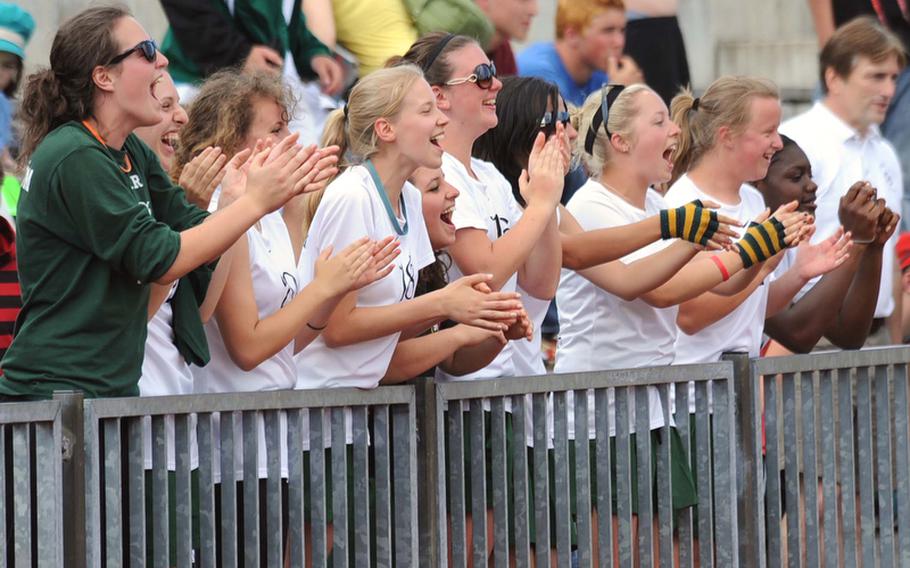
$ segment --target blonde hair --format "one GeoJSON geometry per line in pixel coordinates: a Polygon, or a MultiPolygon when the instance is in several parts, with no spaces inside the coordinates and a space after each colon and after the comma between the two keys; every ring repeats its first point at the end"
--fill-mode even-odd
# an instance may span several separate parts
{"type": "Polygon", "coordinates": [[[615,9],[625,12],[625,0],[558,0],[555,22],[556,27],[555,31],[557,39],[562,39],[567,28],[573,28],[580,32],[587,27],[592,18],[610,9],[615,9]]]}
{"type": "MultiPolygon", "coordinates": [[[[379,149],[379,139],[375,129],[375,122],[381,118],[392,119],[400,113],[404,100],[416,82],[424,77],[420,69],[414,65],[406,64],[374,71],[359,81],[352,90],[346,108],[333,111],[329,116],[325,125],[320,145],[324,147],[334,145],[340,146],[340,159],[339,170],[361,163],[376,154],[379,149]]],[[[324,190],[309,195],[304,217],[304,225],[305,231],[314,217],[324,190]]]]}
{"type": "Polygon", "coordinates": [[[697,164],[706,153],[715,146],[717,131],[724,126],[729,127],[733,133],[739,133],[743,131],[751,119],[751,103],[753,99],[763,97],[779,99],[778,87],[769,79],[740,76],[725,76],[716,80],[707,88],[702,96],[696,99],[690,89],[683,89],[671,102],[671,118],[680,128],[679,144],[672,158],[674,165],[671,184],[697,164]]]}
{"type": "MultiPolygon", "coordinates": [[[[578,132],[576,153],[582,156],[582,160],[590,175],[598,175],[610,163],[613,150],[603,126],[599,125],[594,135],[592,150],[589,154],[585,148],[595,114],[602,108],[602,90],[597,90],[588,97],[578,113],[578,132]]],[[[607,129],[612,134],[617,134],[630,143],[634,143],[635,139],[632,123],[640,111],[636,96],[640,93],[653,90],[644,84],[638,83],[624,88],[610,106],[607,121],[607,129]]],[[[617,87],[611,86],[607,92],[617,87]]]]}

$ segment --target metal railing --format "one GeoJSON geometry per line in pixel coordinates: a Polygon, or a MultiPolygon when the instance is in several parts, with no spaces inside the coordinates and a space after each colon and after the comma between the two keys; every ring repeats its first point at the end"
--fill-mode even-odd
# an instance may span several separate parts
{"type": "MultiPolygon", "coordinates": [[[[910,359],[910,346],[759,359],[752,362],[753,392],[764,389],[767,486],[764,502],[759,501],[756,512],[767,528],[767,543],[757,551],[761,566],[910,566],[910,445],[907,364],[910,359]]],[[[760,435],[760,415],[753,418],[751,435],[760,435]]]]}
{"type": "Polygon", "coordinates": [[[910,428],[907,373],[910,346],[754,360],[735,354],[722,363],[457,383],[421,380],[411,385],[371,390],[286,391],[84,401],[78,393],[58,393],[52,402],[0,404],[0,531],[0,566],[228,565],[439,566],[519,566],[666,565],[678,553],[681,566],[910,566],[910,525],[910,428]],[[692,469],[698,506],[673,510],[671,418],[692,469]],[[632,434],[649,431],[649,391],[656,388],[664,421],[657,438],[632,434]],[[694,382],[694,414],[690,414],[689,382],[694,382]],[[633,502],[633,483],[642,488],[633,502]]]}
{"type": "Polygon", "coordinates": [[[437,538],[423,558],[428,565],[447,566],[466,566],[470,554],[473,566],[487,566],[489,547],[496,565],[530,566],[532,553],[537,567],[551,566],[551,548],[558,566],[569,566],[574,556],[579,566],[630,564],[636,556],[644,566],[674,557],[674,532],[669,521],[677,515],[680,557],[684,567],[693,564],[698,547],[702,566],[732,566],[738,564],[735,462],[733,364],[725,363],[679,366],[467,382],[427,384],[425,392],[436,392],[431,418],[424,423],[436,425],[432,443],[421,444],[428,462],[435,462],[435,518],[424,519],[427,538],[437,538]],[[697,517],[691,507],[676,513],[672,510],[671,443],[661,444],[653,467],[650,435],[630,437],[633,412],[635,432],[650,432],[648,387],[658,389],[663,415],[662,439],[669,442],[672,415],[679,430],[687,460],[691,452],[711,459],[693,459],[699,502],[697,517]],[[637,486],[648,489],[656,477],[656,491],[639,490],[637,506],[638,539],[633,539],[632,454],[637,458],[637,486]],[[689,383],[695,383],[695,429],[690,432],[689,383]],[[470,436],[470,448],[492,448],[489,452],[473,450],[468,461],[462,453],[465,436],[470,436]],[[589,411],[594,413],[593,453],[588,449],[589,411]],[[611,462],[609,424],[615,423],[615,464],[611,462]],[[488,546],[487,508],[492,510],[492,547],[488,546]],[[618,496],[615,511],[610,499],[614,476],[618,496]],[[609,390],[615,390],[615,411],[609,412],[609,390]],[[570,420],[574,428],[579,444],[569,439],[570,420]],[[466,413],[451,410],[463,404],[470,408],[466,413]],[[614,534],[612,516],[618,517],[618,534],[614,534]],[[472,534],[467,535],[467,516],[471,516],[472,534]],[[708,391],[713,390],[713,417],[708,391]],[[670,393],[676,387],[675,409],[670,393]],[[575,503],[569,497],[574,482],[575,503]],[[535,533],[528,527],[533,515],[535,533]],[[598,481],[591,484],[592,468],[598,481]],[[548,416],[552,404],[552,428],[548,416]],[[659,525],[655,543],[654,524],[659,525]]]}
{"type": "Polygon", "coordinates": [[[61,403],[57,400],[0,405],[0,492],[3,497],[0,501],[0,564],[19,566],[63,566],[63,494],[62,477],[63,441],[61,421],[61,403]]]}

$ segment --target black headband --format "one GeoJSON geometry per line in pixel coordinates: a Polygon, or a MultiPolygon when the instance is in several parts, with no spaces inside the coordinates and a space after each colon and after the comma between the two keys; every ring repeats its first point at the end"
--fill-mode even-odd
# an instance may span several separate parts
{"type": "Polygon", "coordinates": [[[421,66],[422,70],[426,74],[439,56],[451,40],[455,38],[455,34],[448,33],[444,37],[440,39],[434,47],[430,55],[421,66]]]}
{"type": "Polygon", "coordinates": [[[585,150],[589,155],[593,155],[593,147],[596,137],[598,129],[602,126],[609,140],[611,134],[607,126],[609,114],[609,110],[621,92],[624,90],[625,86],[621,85],[604,85],[601,90],[601,105],[592,118],[591,126],[586,136],[585,143],[585,150]]]}

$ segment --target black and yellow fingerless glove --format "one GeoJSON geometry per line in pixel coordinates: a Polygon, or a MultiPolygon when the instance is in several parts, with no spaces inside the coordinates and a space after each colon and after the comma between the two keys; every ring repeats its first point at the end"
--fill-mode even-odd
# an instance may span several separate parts
{"type": "Polygon", "coordinates": [[[765,261],[779,252],[786,247],[785,240],[785,226],[773,216],[761,223],[751,222],[742,237],[737,243],[744,268],[748,268],[754,264],[765,261]]]}
{"type": "Polygon", "coordinates": [[[705,246],[718,230],[719,224],[717,212],[706,208],[699,199],[677,208],[660,211],[660,221],[661,235],[662,239],[680,238],[693,243],[705,246]]]}

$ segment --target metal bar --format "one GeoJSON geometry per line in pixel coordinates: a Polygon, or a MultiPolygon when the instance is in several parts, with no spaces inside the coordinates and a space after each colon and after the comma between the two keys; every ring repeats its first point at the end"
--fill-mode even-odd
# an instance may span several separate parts
{"type": "Polygon", "coordinates": [[[557,566],[568,566],[571,561],[571,534],[570,530],[572,521],[570,504],[568,435],[568,408],[565,391],[558,391],[553,393],[554,439],[554,468],[555,504],[556,562],[557,566]]]}
{"type": "Polygon", "coordinates": [[[903,474],[910,470],[910,424],[908,424],[908,414],[910,414],[910,397],[908,397],[908,380],[906,363],[893,366],[893,392],[894,440],[896,468],[898,475],[896,475],[898,532],[898,549],[896,566],[910,566],[910,530],[906,529],[910,526],[910,476],[903,474]]]}
{"type": "Polygon", "coordinates": [[[327,539],[327,505],[325,436],[331,434],[324,431],[324,409],[309,409],[309,475],[310,501],[312,565],[321,567],[327,565],[328,544],[327,539]]]}
{"type": "Polygon", "coordinates": [[[121,478],[121,453],[122,449],[120,427],[120,420],[114,418],[103,420],[102,425],[104,436],[104,467],[105,481],[104,485],[106,553],[107,565],[117,565],[123,563],[123,527],[122,504],[123,486],[121,478]]]}
{"type": "Polygon", "coordinates": [[[792,373],[782,374],[783,434],[784,443],[783,448],[786,476],[785,498],[786,508],[787,548],[788,562],[790,566],[796,566],[801,563],[802,551],[801,525],[800,520],[801,515],[800,508],[801,501],[799,451],[802,438],[799,427],[797,400],[797,376],[792,373]]]}
{"type": "MultiPolygon", "coordinates": [[[[467,565],[466,505],[465,500],[465,466],[464,443],[464,421],[461,400],[448,405],[447,417],[448,433],[449,508],[451,520],[452,554],[452,566],[459,568],[467,565]]],[[[441,393],[441,389],[436,392],[441,393]]]]}
{"type": "Polygon", "coordinates": [[[7,533],[7,514],[8,504],[12,499],[12,495],[8,495],[6,479],[7,472],[12,470],[13,464],[7,463],[6,434],[8,425],[4,423],[0,423],[0,535],[4,535],[0,540],[0,559],[5,567],[9,553],[8,547],[14,543],[8,542],[7,533]]]}
{"type": "Polygon", "coordinates": [[[292,568],[303,568],[305,561],[305,551],[306,547],[304,525],[305,520],[304,497],[305,487],[303,463],[303,411],[298,409],[287,411],[288,459],[289,478],[288,483],[288,539],[289,543],[288,558],[288,565],[292,568]]]}
{"type": "Polygon", "coordinates": [[[549,433],[546,426],[540,427],[539,417],[547,415],[548,395],[537,393],[532,395],[533,405],[533,414],[535,420],[533,456],[534,484],[534,501],[533,505],[535,518],[535,562],[537,567],[545,567],[549,568],[551,543],[550,534],[550,515],[549,496],[550,490],[548,445],[549,433]]]}
{"type": "Polygon", "coordinates": [[[491,488],[493,507],[493,550],[495,566],[503,568],[508,568],[509,560],[509,531],[508,490],[506,460],[507,455],[505,406],[503,398],[498,397],[490,400],[491,410],[490,414],[491,422],[491,488]]]}
{"type": "Polygon", "coordinates": [[[127,423],[128,448],[129,504],[130,517],[129,522],[129,564],[134,565],[144,565],[146,558],[146,510],[144,436],[144,423],[148,423],[150,428],[150,418],[143,418],[133,417],[125,419],[127,423]]]}
{"type": "Polygon", "coordinates": [[[32,545],[31,522],[32,518],[31,501],[31,455],[30,425],[26,422],[12,425],[13,471],[13,527],[15,562],[16,568],[23,567],[30,567],[32,563],[32,545]]]}
{"type": "Polygon", "coordinates": [[[386,406],[374,407],[373,432],[375,464],[376,520],[377,565],[391,565],[393,559],[392,532],[393,527],[392,518],[392,482],[391,475],[392,469],[391,458],[392,452],[391,448],[392,440],[390,431],[391,423],[390,408],[386,406]]]}
{"type": "MultiPolygon", "coordinates": [[[[432,412],[435,416],[435,432],[431,432],[430,436],[435,437],[435,467],[436,489],[437,493],[434,497],[437,505],[436,517],[434,525],[436,536],[436,555],[426,564],[447,567],[451,545],[448,532],[450,514],[447,496],[449,491],[446,473],[449,456],[446,449],[447,439],[446,404],[437,388],[437,384],[433,382],[427,385],[428,399],[432,396],[432,412]]],[[[428,477],[428,491],[434,490],[428,477]]],[[[460,544],[463,551],[463,540],[460,544]]],[[[455,412],[459,417],[461,412],[455,412]]],[[[429,400],[426,406],[430,406],[429,400]]],[[[428,424],[434,423],[428,420],[428,424]]]]}
{"type": "Polygon", "coordinates": [[[216,564],[216,523],[214,486],[215,482],[214,469],[216,457],[215,446],[213,442],[213,415],[207,412],[197,415],[197,440],[199,460],[199,520],[200,524],[199,565],[203,568],[214,568],[216,564]]]}
{"type": "Polygon", "coordinates": [[[485,421],[483,401],[475,398],[470,403],[471,482],[471,500],[473,556],[473,567],[487,567],[487,519],[486,490],[485,421]]]}
{"type": "MultiPolygon", "coordinates": [[[[593,391],[595,411],[594,421],[595,425],[595,468],[597,483],[595,499],[598,523],[597,529],[599,548],[598,562],[600,566],[612,566],[614,554],[613,543],[613,534],[611,489],[613,482],[611,469],[610,440],[610,425],[616,412],[611,412],[608,389],[602,388],[593,391]]],[[[589,437],[587,430],[576,431],[576,441],[580,439],[584,441],[589,437]]],[[[593,396],[589,390],[587,397],[593,396]]]]}
{"type": "Polygon", "coordinates": [[[259,464],[259,440],[261,415],[258,410],[243,411],[241,420],[242,452],[242,464],[243,482],[242,489],[243,511],[243,563],[247,568],[251,568],[260,565],[260,545],[261,533],[260,529],[259,464]]]}
{"type": "Polygon", "coordinates": [[[332,489],[333,535],[333,544],[332,548],[333,564],[335,568],[343,568],[348,566],[351,544],[349,538],[349,530],[347,481],[346,414],[345,408],[336,407],[331,409],[331,427],[332,459],[331,468],[333,480],[332,489]]]}
{"type": "Polygon", "coordinates": [[[713,475],[715,496],[714,500],[715,530],[717,534],[715,541],[716,565],[721,566],[740,566],[738,538],[740,534],[737,527],[737,500],[735,457],[735,422],[733,414],[733,394],[731,390],[732,380],[716,380],[711,383],[714,401],[713,458],[715,465],[713,475]]]}
{"type": "MultiPolygon", "coordinates": [[[[693,434],[690,429],[690,424],[694,421],[694,417],[690,414],[689,404],[690,398],[690,388],[694,389],[694,383],[686,383],[679,385],[673,385],[675,397],[675,419],[682,443],[684,456],[689,464],[693,464],[692,447],[694,443],[693,434]]],[[[680,566],[686,568],[693,566],[694,562],[694,511],[690,508],[677,513],[680,566]]]]}
{"type": "Polygon", "coordinates": [[[711,461],[712,451],[712,430],[708,388],[710,384],[708,381],[695,382],[696,421],[695,438],[696,454],[697,458],[696,469],[697,490],[699,495],[698,524],[699,557],[701,566],[710,567],[716,565],[713,553],[715,547],[713,514],[714,510],[714,503],[713,470],[711,461]]]}
{"type": "Polygon", "coordinates": [[[618,519],[618,555],[620,564],[624,566],[631,566],[633,561],[632,501],[631,472],[630,413],[630,399],[628,387],[615,388],[615,438],[617,503],[616,512],[618,519]]]}
{"type": "Polygon", "coordinates": [[[648,387],[631,387],[635,408],[635,418],[636,444],[631,450],[637,454],[638,502],[638,538],[637,547],[640,566],[653,566],[654,556],[653,528],[654,526],[653,503],[651,487],[652,475],[650,424],[650,405],[648,387]]]}
{"type": "Polygon", "coordinates": [[[101,472],[100,439],[98,429],[98,420],[94,412],[93,401],[86,401],[84,407],[83,424],[85,456],[85,474],[84,478],[85,510],[86,565],[93,568],[101,566],[103,561],[101,557],[101,541],[102,537],[101,520],[101,472]]]}
{"type": "MultiPolygon", "coordinates": [[[[513,423],[512,453],[513,469],[512,482],[514,489],[514,509],[512,513],[515,525],[514,551],[516,566],[520,568],[530,567],[529,502],[528,457],[527,442],[529,438],[526,428],[530,397],[524,396],[515,396],[511,399],[513,423]]],[[[547,428],[546,414],[542,420],[531,412],[532,432],[541,427],[545,432],[547,428]]]]}
{"type": "Polygon", "coordinates": [[[224,566],[234,567],[238,565],[237,494],[235,460],[236,452],[235,447],[240,440],[235,440],[235,424],[237,417],[233,412],[220,412],[219,420],[221,475],[221,540],[222,554],[221,558],[224,566]]]}
{"type": "Polygon", "coordinates": [[[356,566],[369,566],[371,561],[370,548],[370,513],[369,490],[370,483],[368,462],[369,454],[368,406],[359,406],[351,409],[352,417],[353,443],[353,496],[352,494],[354,516],[353,520],[355,533],[353,547],[356,566]]]}
{"type": "Polygon", "coordinates": [[[592,522],[591,479],[591,465],[590,446],[587,434],[588,428],[588,406],[589,402],[587,392],[583,391],[574,391],[573,395],[574,413],[574,425],[575,439],[570,442],[575,445],[576,489],[576,522],[577,561],[580,566],[588,566],[593,565],[592,522]]]}
{"type": "Polygon", "coordinates": [[[819,392],[816,383],[816,373],[802,373],[800,377],[801,393],[801,415],[803,462],[804,474],[806,549],[806,566],[817,568],[821,566],[821,556],[819,526],[819,504],[817,456],[818,440],[816,433],[816,402],[819,396],[819,392]]]}
{"type": "MultiPolygon", "coordinates": [[[[169,501],[167,450],[167,430],[166,417],[161,415],[152,416],[152,501],[162,510],[167,512],[169,501]]],[[[159,514],[153,516],[152,537],[152,543],[153,547],[152,562],[156,568],[167,568],[169,564],[169,514],[159,514]]],[[[104,423],[106,429],[111,419],[107,419],[104,423]]],[[[106,455],[110,454],[110,448],[106,447],[106,455]]],[[[104,528],[110,533],[109,525],[104,528]]]]}
{"type": "MultiPolygon", "coordinates": [[[[762,377],[764,383],[766,443],[767,485],[767,558],[769,566],[784,566],[781,536],[782,527],[781,522],[783,518],[780,481],[780,428],[779,423],[781,418],[778,412],[778,391],[776,375],[766,375],[762,377]]],[[[699,486],[699,496],[701,499],[701,490],[699,486]]]]}
{"type": "Polygon", "coordinates": [[[839,427],[838,447],[840,490],[843,503],[842,529],[841,536],[843,543],[845,556],[844,561],[846,565],[858,565],[856,534],[856,519],[857,515],[854,455],[855,457],[853,417],[853,389],[850,370],[837,370],[837,395],[839,427]]]}
{"type": "Polygon", "coordinates": [[[86,532],[86,454],[84,410],[84,399],[82,391],[58,391],[53,394],[55,404],[59,404],[59,413],[62,444],[62,493],[61,500],[62,517],[60,521],[63,525],[62,531],[63,553],[72,568],[85,568],[87,559],[86,548],[87,543],[86,532]]]}
{"type": "Polygon", "coordinates": [[[409,405],[397,405],[392,407],[393,449],[395,512],[395,565],[405,568],[418,565],[418,533],[416,524],[417,518],[417,488],[416,432],[412,426],[415,419],[415,409],[413,399],[409,405]]]}
{"type": "Polygon", "coordinates": [[[836,457],[837,448],[836,443],[836,408],[834,390],[836,379],[831,370],[819,370],[820,409],[828,409],[828,412],[819,412],[821,446],[820,451],[822,470],[821,474],[823,503],[825,503],[823,514],[823,522],[822,565],[840,565],[841,559],[837,527],[837,503],[836,486],[837,480],[836,457]]]}
{"type": "Polygon", "coordinates": [[[266,505],[266,560],[269,566],[283,565],[284,552],[282,510],[282,453],[285,446],[285,440],[282,435],[282,423],[287,423],[285,418],[278,410],[268,410],[263,413],[266,447],[266,467],[267,473],[265,501],[266,505]]]}
{"type": "Polygon", "coordinates": [[[868,367],[863,366],[856,370],[856,402],[857,414],[856,418],[857,434],[856,447],[859,478],[861,546],[862,561],[864,566],[875,566],[876,558],[876,538],[874,494],[875,487],[873,467],[874,461],[874,443],[872,425],[872,407],[871,382],[868,367]]]}
{"type": "Polygon", "coordinates": [[[875,367],[875,404],[877,453],[877,490],[879,523],[880,562],[882,566],[895,566],[895,550],[894,533],[895,519],[893,501],[895,490],[892,474],[894,463],[892,449],[893,434],[891,424],[891,405],[889,368],[885,366],[875,367]]]}
{"type": "Polygon", "coordinates": [[[59,419],[51,423],[39,422],[35,424],[37,535],[37,564],[42,567],[59,566],[63,564],[62,497],[62,472],[61,461],[62,440],[59,419]]]}
{"type": "Polygon", "coordinates": [[[176,542],[172,546],[176,546],[176,559],[178,568],[188,568],[193,564],[192,519],[191,515],[193,495],[191,488],[191,464],[190,415],[182,414],[173,417],[175,437],[174,444],[175,457],[176,497],[175,525],[176,531],[176,542]]]}
{"type": "Polygon", "coordinates": [[[764,375],[802,372],[825,369],[834,370],[844,370],[866,366],[904,364],[910,360],[910,346],[891,346],[882,348],[869,348],[858,351],[854,350],[819,352],[803,355],[763,358],[756,360],[758,372],[764,375]]]}
{"type": "Polygon", "coordinates": [[[670,385],[662,385],[657,387],[661,402],[663,426],[660,430],[663,442],[658,448],[656,464],[657,472],[657,494],[659,554],[662,566],[673,566],[673,552],[674,548],[673,539],[674,513],[672,498],[672,454],[670,385]]]}

